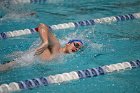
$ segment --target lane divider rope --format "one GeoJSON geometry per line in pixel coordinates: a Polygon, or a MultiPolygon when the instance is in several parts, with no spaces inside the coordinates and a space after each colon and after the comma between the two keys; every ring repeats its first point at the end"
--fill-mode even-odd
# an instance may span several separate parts
{"type": "MultiPolygon", "coordinates": [[[[115,16],[108,17],[96,19],[84,20],[85,21],[71,22],[65,23],[54,25],[48,26],[51,28],[49,29],[55,30],[66,29],[71,28],[75,28],[83,26],[88,26],[98,24],[104,23],[108,23],[122,21],[131,20],[140,18],[140,13],[133,13],[135,14],[130,14],[115,16]]],[[[0,39],[4,39],[8,38],[15,37],[23,35],[33,34],[33,33],[37,32],[37,28],[33,28],[31,29],[15,30],[16,31],[2,32],[0,34],[0,39]]]]}
{"type": "Polygon", "coordinates": [[[108,73],[115,72],[115,71],[117,72],[121,70],[131,69],[135,68],[140,67],[140,60],[136,60],[136,61],[125,62],[114,64],[102,66],[95,68],[91,68],[83,70],[74,71],[68,72],[70,73],[65,73],[53,75],[51,75],[47,77],[43,77],[31,79],[29,79],[22,81],[16,82],[12,82],[8,84],[4,84],[0,85],[0,93],[7,93],[17,91],[28,89],[30,89],[41,86],[45,86],[50,84],[54,84],[55,82],[55,84],[59,83],[59,84],[63,82],[74,80],[82,79],[86,78],[95,77],[100,75],[104,75],[108,73]]]}
{"type": "Polygon", "coordinates": [[[15,4],[22,4],[26,3],[37,4],[44,4],[48,2],[48,0],[13,0],[11,1],[15,4]]]}

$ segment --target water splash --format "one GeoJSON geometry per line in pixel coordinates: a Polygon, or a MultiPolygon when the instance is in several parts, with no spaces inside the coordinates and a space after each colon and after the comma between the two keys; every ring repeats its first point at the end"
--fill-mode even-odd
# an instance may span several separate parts
{"type": "Polygon", "coordinates": [[[7,55],[7,57],[12,57],[17,64],[16,67],[22,66],[26,66],[29,65],[34,64],[36,58],[35,58],[34,54],[34,50],[29,50],[25,52],[23,51],[18,51],[14,52],[11,54],[7,55]]]}
{"type": "Polygon", "coordinates": [[[64,35],[66,36],[61,39],[60,40],[60,41],[62,45],[67,43],[69,40],[74,39],[79,39],[83,41],[85,47],[86,45],[86,48],[92,48],[94,50],[100,50],[103,46],[103,44],[99,44],[95,42],[94,38],[96,38],[95,31],[95,27],[91,28],[90,28],[83,30],[85,31],[80,32],[82,31],[78,29],[76,31],[71,33],[67,35],[64,35]]]}

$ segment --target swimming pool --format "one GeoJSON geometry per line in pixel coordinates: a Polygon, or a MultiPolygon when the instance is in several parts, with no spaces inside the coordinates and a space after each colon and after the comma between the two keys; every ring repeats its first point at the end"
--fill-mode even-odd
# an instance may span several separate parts
{"type": "MultiPolygon", "coordinates": [[[[140,51],[139,30],[140,23],[139,19],[135,20],[131,20],[120,22],[116,22],[108,24],[97,24],[93,26],[80,27],[75,29],[71,29],[54,31],[56,35],[60,40],[60,41],[65,43],[65,40],[78,37],[85,41],[85,48],[81,51],[75,54],[71,54],[61,58],[51,63],[42,64],[38,64],[38,62],[35,62],[31,65],[23,67],[16,68],[6,72],[0,74],[0,84],[13,82],[14,81],[18,81],[30,79],[37,77],[53,75],[60,73],[69,72],[74,70],[78,70],[90,68],[97,67],[104,65],[117,63],[119,62],[130,61],[135,60],[140,58],[139,51],[140,51]]],[[[85,0],[77,1],[73,2],[72,0],[61,0],[56,2],[56,0],[52,1],[47,2],[44,4],[26,4],[23,6],[22,4],[14,6],[10,9],[3,6],[1,10],[1,17],[0,24],[1,32],[10,31],[18,29],[33,28],[37,26],[41,22],[51,25],[56,24],[67,22],[74,22],[76,21],[100,18],[106,17],[140,12],[139,7],[140,9],[139,3],[140,4],[138,0],[129,1],[113,0],[99,1],[95,0],[89,0],[83,1],[85,0]],[[27,14],[35,11],[36,15],[30,16],[26,16],[27,14]]],[[[78,92],[85,93],[91,93],[95,92],[100,93],[108,92],[115,93],[139,93],[140,91],[139,77],[140,75],[139,69],[132,69],[134,70],[121,71],[119,72],[93,78],[84,79],[80,80],[67,82],[60,84],[54,84],[46,86],[35,88],[31,90],[24,90],[19,93],[44,93],[48,92],[53,93],[80,93],[78,92]]],[[[27,51],[27,50],[31,50],[37,44],[36,41],[38,41],[38,34],[34,33],[36,34],[4,39],[6,40],[0,40],[0,56],[1,54],[0,60],[2,64],[4,60],[5,61],[10,60],[27,51]],[[12,56],[8,55],[12,53],[12,56]],[[34,46],[31,46],[32,43],[34,46]]]]}

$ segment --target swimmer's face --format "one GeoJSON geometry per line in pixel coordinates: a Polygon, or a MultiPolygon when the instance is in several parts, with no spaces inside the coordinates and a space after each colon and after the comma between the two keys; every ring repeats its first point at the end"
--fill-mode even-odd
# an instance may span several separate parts
{"type": "Polygon", "coordinates": [[[74,42],[66,44],[66,49],[68,53],[75,52],[79,50],[83,45],[82,43],[77,41],[78,42],[74,42]]]}

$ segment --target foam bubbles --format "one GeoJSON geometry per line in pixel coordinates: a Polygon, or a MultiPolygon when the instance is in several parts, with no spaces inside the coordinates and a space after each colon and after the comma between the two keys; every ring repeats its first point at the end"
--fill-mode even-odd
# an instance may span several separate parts
{"type": "Polygon", "coordinates": [[[29,50],[31,51],[28,51],[22,54],[21,57],[19,57],[15,59],[14,60],[19,64],[17,65],[24,66],[29,65],[33,63],[35,60],[35,56],[34,55],[35,51],[33,50],[29,50]]]}

